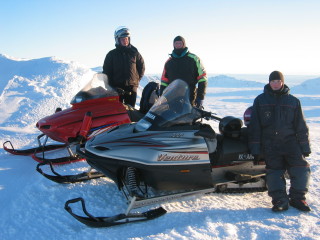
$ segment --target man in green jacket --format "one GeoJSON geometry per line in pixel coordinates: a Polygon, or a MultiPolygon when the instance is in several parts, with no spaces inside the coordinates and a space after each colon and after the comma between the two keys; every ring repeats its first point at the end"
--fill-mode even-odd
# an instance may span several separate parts
{"type": "Polygon", "coordinates": [[[180,36],[175,37],[173,42],[174,50],[165,64],[163,72],[161,79],[160,95],[163,91],[173,80],[179,79],[184,80],[189,85],[190,91],[190,100],[191,104],[197,107],[202,107],[207,85],[207,77],[206,72],[199,57],[194,54],[189,52],[188,48],[186,46],[185,39],[180,36]],[[198,89],[195,88],[198,83],[198,89]]]}

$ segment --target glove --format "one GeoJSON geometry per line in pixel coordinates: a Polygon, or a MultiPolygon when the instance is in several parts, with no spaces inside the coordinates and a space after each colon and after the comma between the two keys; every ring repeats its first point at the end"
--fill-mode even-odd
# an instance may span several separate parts
{"type": "Polygon", "coordinates": [[[303,153],[304,158],[305,157],[309,157],[310,153],[308,152],[304,152],[306,153],[303,153]]]}
{"type": "Polygon", "coordinates": [[[119,88],[117,88],[116,91],[117,91],[119,95],[125,95],[125,91],[123,89],[119,88]]]}
{"type": "Polygon", "coordinates": [[[160,87],[160,94],[159,92],[160,96],[161,96],[166,87],[162,85],[160,87]]]}
{"type": "Polygon", "coordinates": [[[203,100],[197,99],[196,98],[195,104],[197,108],[203,108],[203,100]]]}
{"type": "Polygon", "coordinates": [[[254,165],[259,165],[260,157],[260,155],[253,155],[254,159],[253,160],[254,165]]]}

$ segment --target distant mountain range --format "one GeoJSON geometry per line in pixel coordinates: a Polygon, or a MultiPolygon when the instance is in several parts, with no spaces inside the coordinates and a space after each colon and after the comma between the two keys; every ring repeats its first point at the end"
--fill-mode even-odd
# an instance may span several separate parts
{"type": "Polygon", "coordinates": [[[262,87],[266,84],[262,83],[253,81],[241,80],[235,78],[224,75],[219,75],[217,76],[208,78],[208,87],[219,87],[228,88],[251,88],[262,87]]]}
{"type": "MultiPolygon", "coordinates": [[[[16,76],[18,76],[30,79],[35,78],[44,78],[50,76],[59,76],[61,78],[69,76],[70,72],[74,72],[78,76],[89,71],[96,72],[102,72],[102,68],[101,66],[89,69],[82,66],[74,62],[69,62],[53,57],[47,57],[43,58],[26,60],[24,59],[16,59],[0,54],[0,95],[6,86],[9,80],[16,76]]],[[[209,76],[208,81],[208,87],[213,88],[262,88],[266,83],[259,82],[241,79],[225,75],[219,75],[213,77],[209,76]]],[[[320,90],[320,78],[315,78],[313,79],[307,80],[297,86],[291,87],[291,92],[305,94],[318,94],[320,90]]],[[[160,82],[160,75],[147,75],[142,78],[141,85],[143,87],[150,81],[156,81],[160,82]]]]}

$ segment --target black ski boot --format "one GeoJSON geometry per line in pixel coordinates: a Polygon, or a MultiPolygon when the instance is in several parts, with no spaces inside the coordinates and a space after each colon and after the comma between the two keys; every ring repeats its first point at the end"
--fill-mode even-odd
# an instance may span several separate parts
{"type": "Polygon", "coordinates": [[[273,204],[272,211],[277,212],[279,212],[288,210],[289,206],[289,205],[288,201],[278,200],[276,201],[272,201],[273,204]]]}
{"type": "Polygon", "coordinates": [[[305,200],[293,199],[290,200],[290,205],[293,207],[298,209],[298,210],[307,212],[311,211],[311,209],[305,200]]]}

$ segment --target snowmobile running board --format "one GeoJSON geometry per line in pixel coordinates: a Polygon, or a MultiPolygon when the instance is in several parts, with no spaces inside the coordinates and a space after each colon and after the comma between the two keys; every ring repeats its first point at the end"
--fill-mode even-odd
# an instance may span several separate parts
{"type": "Polygon", "coordinates": [[[85,181],[102,177],[106,176],[105,175],[99,172],[91,172],[92,168],[90,168],[90,170],[86,172],[81,173],[74,175],[61,175],[54,170],[51,162],[47,163],[39,163],[36,168],[37,171],[45,177],[50,180],[59,183],[73,183],[85,181]],[[49,164],[51,171],[56,175],[51,175],[44,173],[40,167],[41,166],[46,165],[49,164]]]}
{"type": "Polygon", "coordinates": [[[130,200],[129,201],[129,205],[127,211],[128,212],[132,211],[130,210],[132,209],[139,208],[150,205],[154,204],[158,204],[171,201],[172,200],[178,199],[191,196],[198,195],[202,195],[215,192],[218,190],[214,187],[212,188],[208,188],[199,190],[177,193],[161,196],[153,197],[146,199],[138,199],[137,201],[136,197],[134,197],[130,200]]]}

